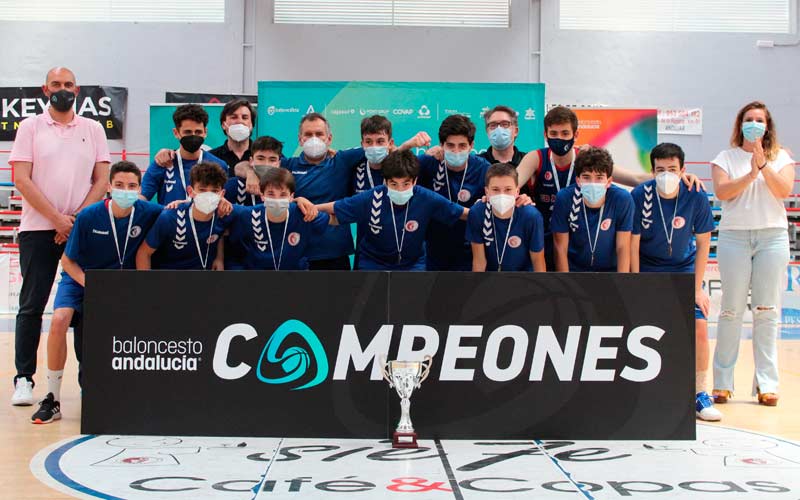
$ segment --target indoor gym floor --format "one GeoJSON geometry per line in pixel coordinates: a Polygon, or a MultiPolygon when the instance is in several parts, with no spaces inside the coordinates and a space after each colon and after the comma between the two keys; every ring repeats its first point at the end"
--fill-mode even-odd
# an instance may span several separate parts
{"type": "MultiPolygon", "coordinates": [[[[779,340],[782,398],[777,408],[760,407],[748,393],[752,372],[752,345],[743,339],[736,374],[739,390],[733,402],[719,407],[725,416],[721,424],[699,424],[696,442],[448,441],[421,440],[421,449],[390,451],[390,445],[380,441],[281,438],[215,438],[80,436],[80,399],[72,353],[66,369],[62,401],[64,419],[51,425],[32,426],[28,420],[35,408],[9,406],[13,369],[13,333],[1,333],[0,338],[0,375],[8,381],[0,392],[0,455],[0,499],[116,498],[148,499],[175,498],[266,499],[367,498],[462,499],[657,498],[705,499],[709,498],[800,499],[800,341],[779,340]]],[[[44,396],[44,376],[39,376],[35,397],[44,396]]],[[[40,348],[40,367],[45,366],[44,348],[40,348]]],[[[658,395],[652,394],[652,404],[659,404],[658,395]]],[[[424,439],[424,429],[416,429],[424,439]]]]}

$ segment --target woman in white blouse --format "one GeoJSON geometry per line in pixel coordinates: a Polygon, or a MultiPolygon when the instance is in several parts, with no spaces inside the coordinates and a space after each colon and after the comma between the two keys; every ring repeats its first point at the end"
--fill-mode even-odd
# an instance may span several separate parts
{"type": "Polygon", "coordinates": [[[711,163],[715,196],[723,202],[717,250],[723,296],[719,318],[716,349],[714,355],[714,398],[717,403],[725,403],[732,395],[734,387],[734,367],[738,355],[743,315],[747,306],[748,291],[751,291],[751,307],[753,314],[753,346],[755,366],[753,393],[762,405],[775,406],[778,401],[777,333],[780,310],[780,291],[789,258],[788,226],[784,200],[791,194],[794,183],[794,162],[778,142],[774,123],[767,107],[762,102],[753,102],[744,106],[737,114],[731,139],[732,148],[721,152],[711,163]]]}

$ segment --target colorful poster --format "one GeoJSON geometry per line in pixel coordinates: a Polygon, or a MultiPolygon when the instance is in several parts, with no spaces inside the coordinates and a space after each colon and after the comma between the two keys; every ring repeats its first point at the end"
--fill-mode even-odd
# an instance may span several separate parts
{"type": "Polygon", "coordinates": [[[650,171],[649,152],[658,144],[657,131],[657,109],[618,109],[600,108],[580,109],[573,109],[579,118],[579,134],[576,142],[578,146],[587,144],[608,149],[612,156],[616,165],[622,166],[628,169],[650,171]]]}
{"type": "Polygon", "coordinates": [[[449,115],[458,113],[468,115],[476,125],[475,151],[481,152],[489,146],[482,114],[497,105],[509,106],[518,112],[520,132],[516,145],[525,152],[543,146],[544,84],[400,82],[306,82],[262,81],[259,85],[258,135],[273,135],[285,143],[284,152],[287,156],[299,154],[297,135],[300,119],[308,113],[319,112],[326,116],[331,125],[333,136],[333,148],[338,149],[354,147],[360,144],[360,123],[363,118],[375,114],[384,115],[392,121],[394,141],[399,144],[420,131],[425,131],[432,137],[434,145],[438,144],[438,129],[442,120],[449,115]]]}

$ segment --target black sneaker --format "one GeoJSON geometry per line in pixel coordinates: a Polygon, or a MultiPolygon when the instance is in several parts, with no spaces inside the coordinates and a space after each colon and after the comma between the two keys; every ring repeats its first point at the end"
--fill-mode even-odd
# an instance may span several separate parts
{"type": "Polygon", "coordinates": [[[31,418],[31,422],[34,424],[46,424],[61,419],[60,407],[60,403],[54,400],[54,397],[52,393],[48,393],[45,398],[38,404],[40,405],[39,409],[31,418]]]}

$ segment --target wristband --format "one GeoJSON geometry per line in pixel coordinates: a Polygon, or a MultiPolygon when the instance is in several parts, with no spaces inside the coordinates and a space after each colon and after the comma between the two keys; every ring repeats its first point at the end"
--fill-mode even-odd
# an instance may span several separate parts
{"type": "Polygon", "coordinates": [[[759,171],[766,167],[767,166],[767,162],[766,161],[763,165],[758,167],[759,171]]]}

